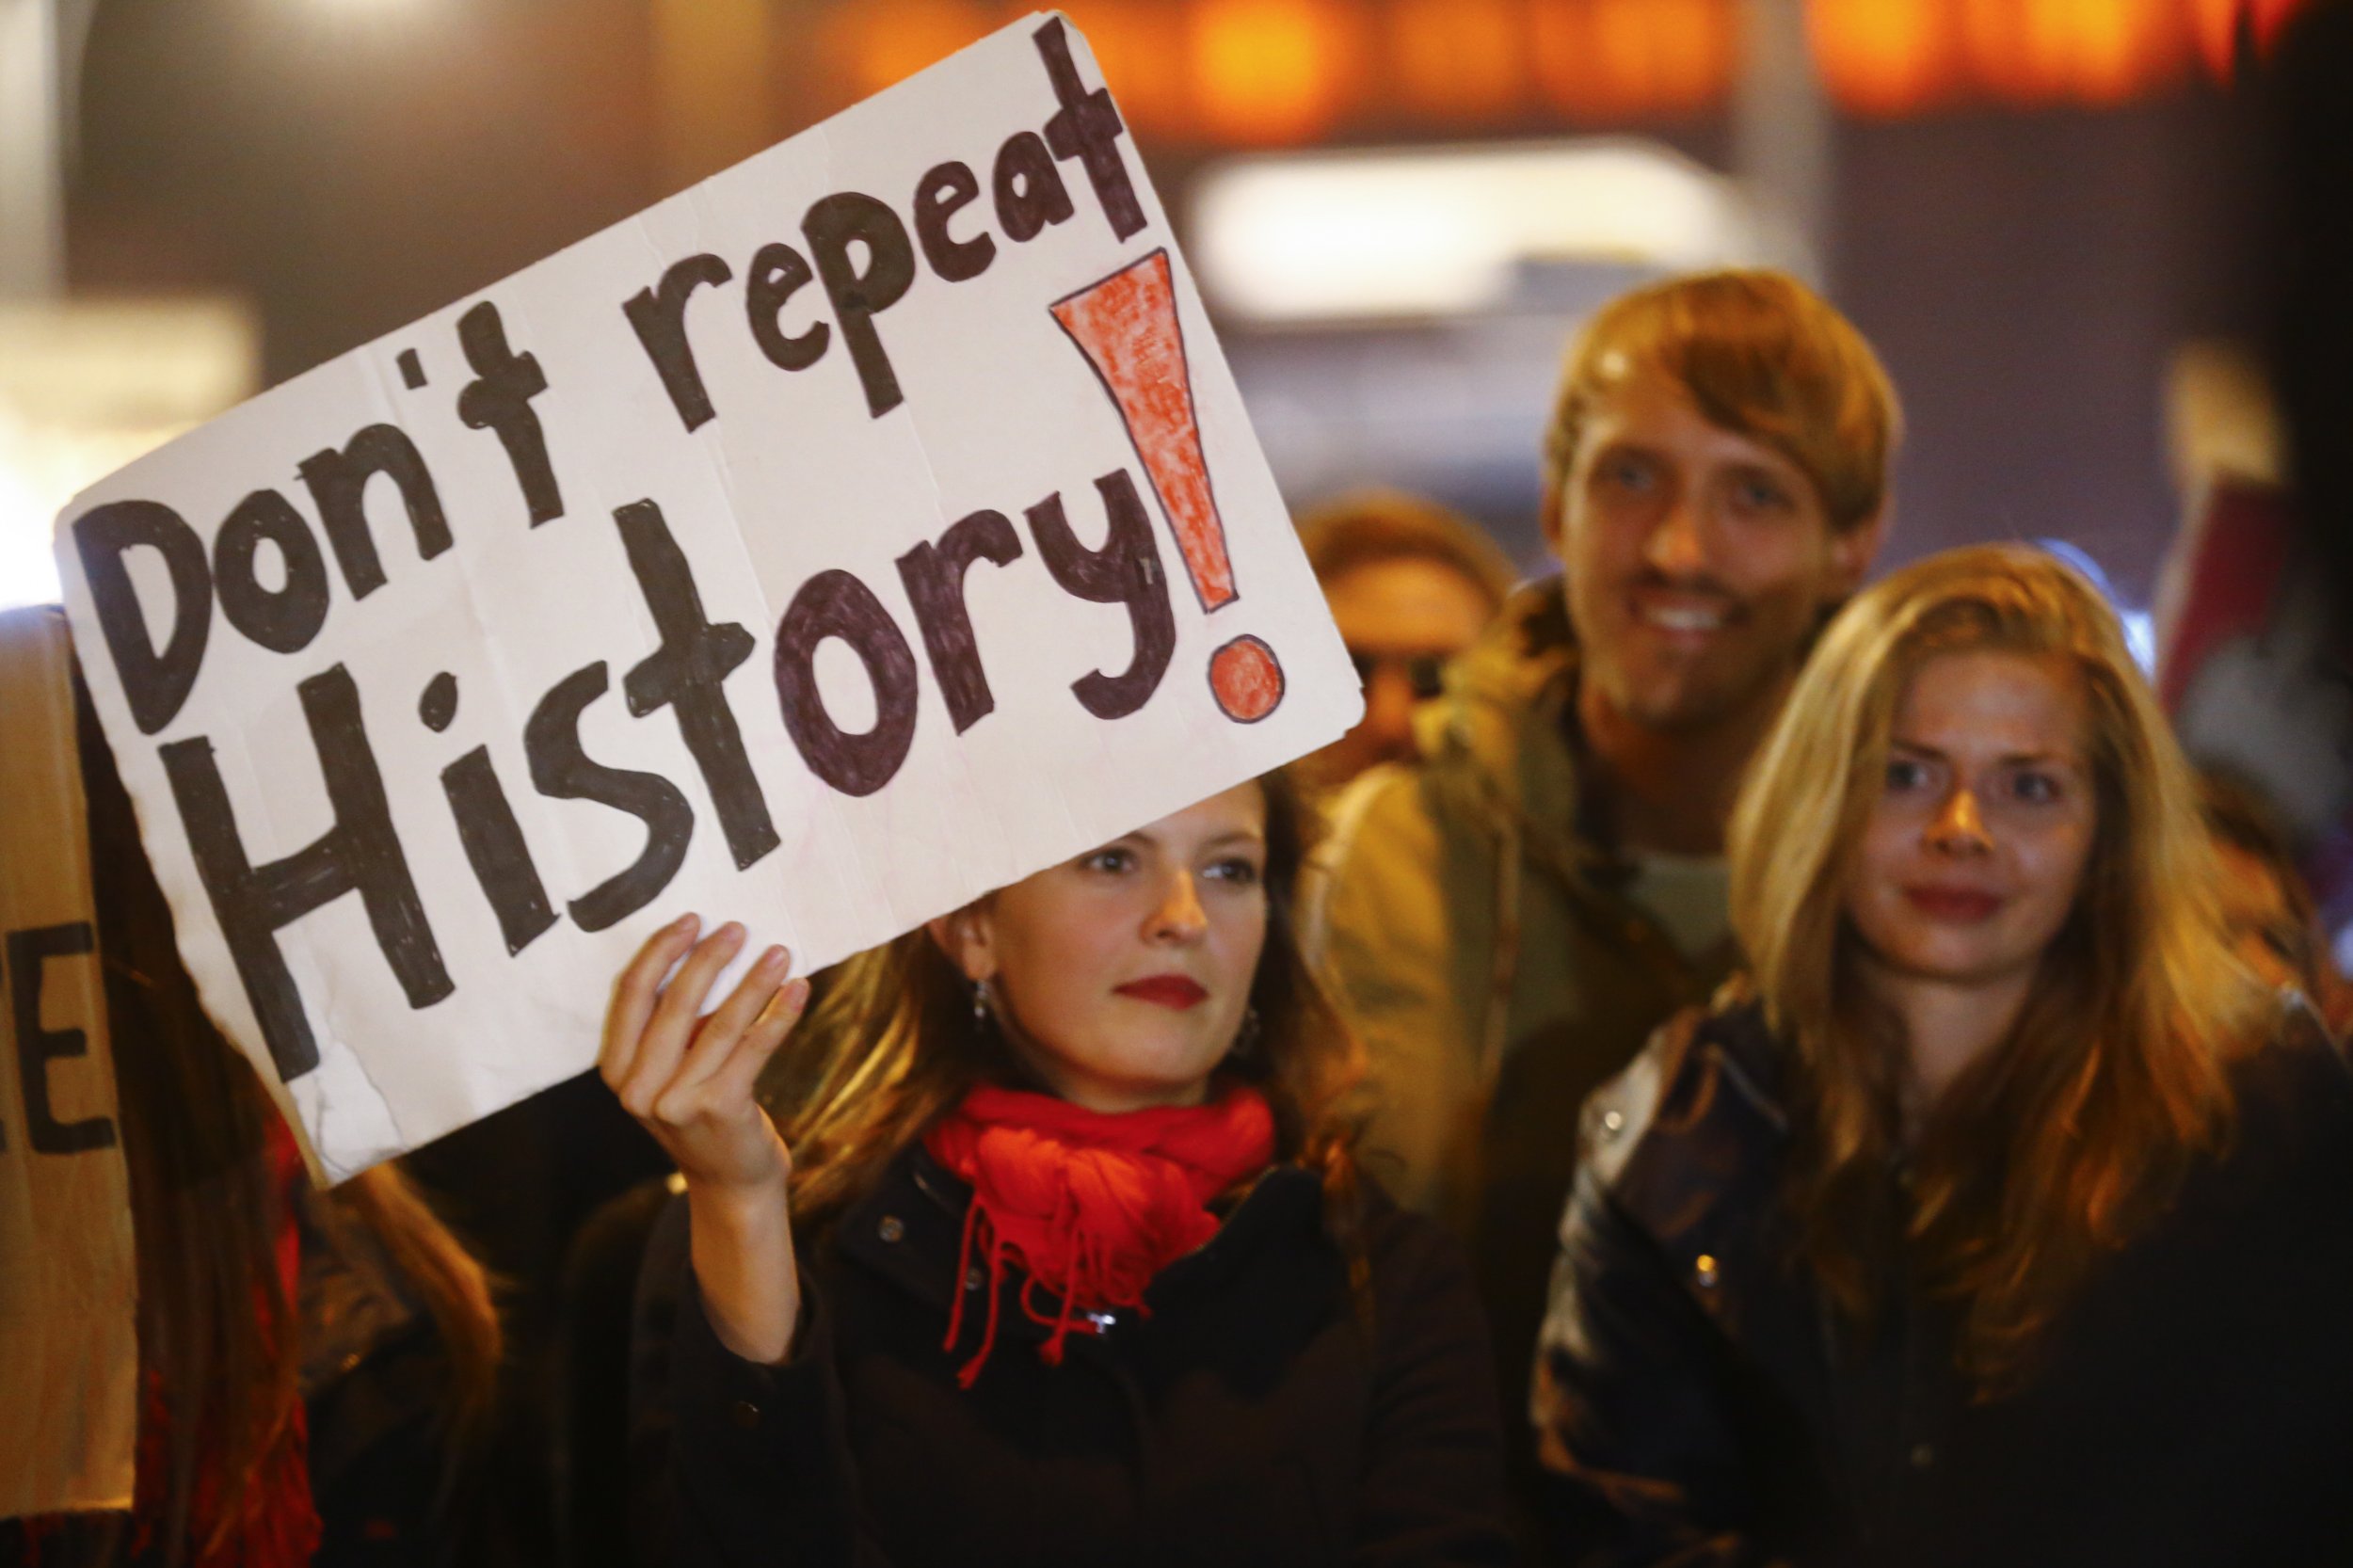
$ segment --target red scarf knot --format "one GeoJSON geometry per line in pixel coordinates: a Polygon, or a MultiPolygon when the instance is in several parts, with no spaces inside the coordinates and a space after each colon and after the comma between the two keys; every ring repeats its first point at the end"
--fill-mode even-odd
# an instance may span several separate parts
{"type": "Polygon", "coordinates": [[[1028,1275],[1018,1295],[1025,1314],[1053,1331],[1039,1351],[1047,1364],[1059,1364],[1071,1331],[1101,1332],[1089,1315],[1144,1306],[1143,1293],[1165,1265],[1206,1243],[1220,1227],[1207,1204],[1264,1169],[1273,1159],[1274,1119],[1262,1094],[1238,1085],[1211,1103],[1105,1114],[1046,1095],[982,1085],[926,1133],[923,1144],[943,1168],[971,1185],[946,1349],[956,1348],[975,1253],[987,1258],[988,1312],[979,1349],[957,1376],[968,1389],[994,1347],[1003,1271],[1008,1261],[1028,1275]],[[1032,1300],[1039,1287],[1058,1300],[1049,1313],[1032,1300]]]}

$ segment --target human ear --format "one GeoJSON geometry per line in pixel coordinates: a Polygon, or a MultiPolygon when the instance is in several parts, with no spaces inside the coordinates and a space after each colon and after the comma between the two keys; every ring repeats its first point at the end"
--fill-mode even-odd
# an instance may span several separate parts
{"type": "Polygon", "coordinates": [[[926,922],[926,929],[934,942],[969,981],[983,984],[995,976],[999,967],[993,941],[993,926],[984,903],[977,903],[926,922]]]}
{"type": "Polygon", "coordinates": [[[1856,592],[1884,539],[1889,513],[1888,505],[1884,503],[1868,517],[1846,529],[1832,529],[1828,542],[1833,582],[1830,602],[1839,603],[1856,592]]]}
{"type": "Polygon", "coordinates": [[[1558,560],[1563,560],[1563,521],[1561,511],[1566,493],[1564,484],[1547,481],[1544,487],[1540,505],[1540,524],[1547,550],[1558,560]]]}

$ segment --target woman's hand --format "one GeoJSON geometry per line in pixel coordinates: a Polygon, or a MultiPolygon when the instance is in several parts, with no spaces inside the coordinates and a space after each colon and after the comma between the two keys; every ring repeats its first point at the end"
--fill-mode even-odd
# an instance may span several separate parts
{"type": "Polygon", "coordinates": [[[706,1311],[723,1344],[748,1359],[775,1363],[788,1352],[799,1305],[787,1197],[791,1155],[754,1094],[760,1071],[798,1020],[809,993],[806,980],[784,980],[789,959],[783,949],[770,948],[720,1005],[706,1017],[700,1012],[715,979],[744,946],[744,931],[732,921],[696,944],[697,920],[689,915],[651,937],[618,977],[606,1017],[599,1070],[630,1112],[657,1139],[686,1178],[693,1224],[692,1256],[706,1311]]]}
{"type": "Polygon", "coordinates": [[[807,981],[784,982],[789,957],[781,948],[769,948],[715,1012],[700,1016],[713,981],[743,946],[745,932],[732,921],[696,944],[697,920],[690,915],[660,932],[640,950],[616,984],[604,1029],[599,1069],[624,1107],[659,1141],[692,1186],[744,1194],[784,1180],[790,1170],[789,1155],[754,1095],[760,1072],[796,1022],[808,995],[807,981]],[[674,964],[678,973],[662,984],[674,964]]]}

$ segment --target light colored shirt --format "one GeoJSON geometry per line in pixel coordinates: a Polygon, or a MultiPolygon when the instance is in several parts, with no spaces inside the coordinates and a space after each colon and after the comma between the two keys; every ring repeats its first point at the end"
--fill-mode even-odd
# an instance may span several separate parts
{"type": "Polygon", "coordinates": [[[1698,856],[1654,853],[1635,856],[1636,872],[1626,893],[1657,920],[1685,958],[1699,961],[1714,953],[1729,936],[1728,869],[1724,856],[1698,856]]]}

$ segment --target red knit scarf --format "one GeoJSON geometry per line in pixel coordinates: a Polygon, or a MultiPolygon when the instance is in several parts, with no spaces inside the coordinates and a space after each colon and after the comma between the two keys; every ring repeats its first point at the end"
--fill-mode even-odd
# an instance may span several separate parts
{"type": "Polygon", "coordinates": [[[1025,1314],[1053,1331],[1039,1352],[1046,1363],[1058,1365],[1071,1331],[1100,1332],[1083,1314],[1143,1306],[1142,1294],[1163,1266],[1207,1242],[1220,1226],[1208,1203],[1265,1168],[1273,1159],[1273,1116],[1259,1092],[1239,1085],[1209,1104],[1109,1114],[1090,1111],[1050,1096],[983,1085],[925,1134],[925,1147],[945,1169],[972,1185],[957,1272],[958,1287],[944,1348],[956,1348],[974,1254],[986,1256],[989,1308],[979,1349],[957,1376],[969,1388],[994,1347],[1003,1270],[1009,1261],[1027,1275],[1018,1297],[1025,1314]],[[1058,1299],[1049,1313],[1032,1299],[1040,1287],[1058,1299]]]}

